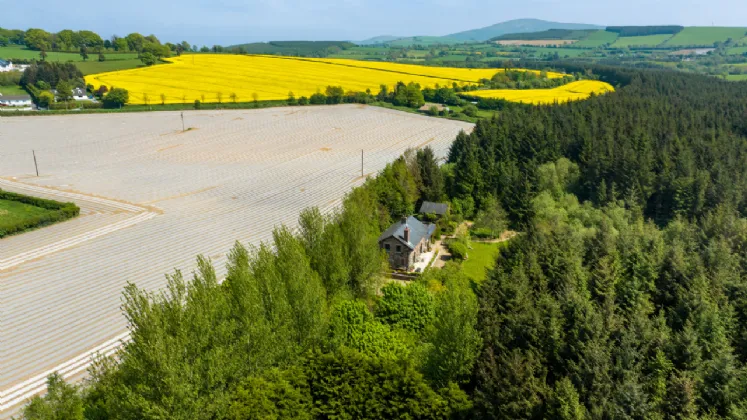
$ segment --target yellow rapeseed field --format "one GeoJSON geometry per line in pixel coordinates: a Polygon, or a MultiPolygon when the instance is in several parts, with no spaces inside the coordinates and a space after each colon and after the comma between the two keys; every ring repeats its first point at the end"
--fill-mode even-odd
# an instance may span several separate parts
{"type": "Polygon", "coordinates": [[[164,94],[166,103],[187,103],[199,100],[206,102],[231,102],[235,99],[239,102],[248,102],[254,100],[285,100],[291,91],[298,97],[311,95],[317,92],[324,92],[327,86],[341,86],[347,91],[365,91],[369,88],[375,95],[382,84],[392,87],[398,82],[416,82],[423,87],[450,86],[454,83],[462,85],[474,83],[484,78],[490,78],[502,69],[477,69],[447,68],[338,59],[314,59],[272,56],[191,54],[168,59],[170,64],[90,75],[85,77],[87,83],[97,88],[102,85],[125,88],[130,92],[130,104],[160,104],[164,94]]]}
{"type": "Polygon", "coordinates": [[[495,90],[482,90],[466,93],[465,96],[491,98],[500,98],[514,102],[521,102],[529,104],[551,104],[557,102],[561,103],[570,101],[587,99],[592,93],[597,94],[602,94],[614,91],[614,87],[607,83],[599,81],[589,80],[583,80],[574,82],[552,89],[540,89],[518,90],[503,89],[495,90]]]}

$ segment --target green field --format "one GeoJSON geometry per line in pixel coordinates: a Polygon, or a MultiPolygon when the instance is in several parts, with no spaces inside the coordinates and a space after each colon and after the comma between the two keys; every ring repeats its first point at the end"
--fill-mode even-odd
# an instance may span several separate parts
{"type": "Polygon", "coordinates": [[[740,75],[728,75],[726,76],[727,80],[732,81],[747,81],[747,74],[742,74],[740,75]]]}
{"type": "Polygon", "coordinates": [[[589,48],[593,48],[600,47],[607,44],[613,44],[618,37],[617,33],[601,30],[594,32],[590,33],[587,37],[573,44],[576,47],[589,48]]]}
{"type": "Polygon", "coordinates": [[[731,48],[727,50],[727,54],[730,55],[742,55],[747,54],[747,47],[734,47],[736,48],[731,48]]]}
{"type": "Polygon", "coordinates": [[[543,55],[548,54],[552,55],[556,53],[562,58],[567,57],[578,57],[588,52],[588,50],[567,48],[560,48],[538,47],[521,47],[522,51],[524,51],[538,55],[543,55]]]}
{"type": "Polygon", "coordinates": [[[28,94],[24,89],[19,86],[15,85],[11,85],[13,86],[0,86],[0,94],[7,95],[5,96],[16,95],[26,95],[28,94]]]}
{"type": "Polygon", "coordinates": [[[619,37],[614,43],[611,47],[614,48],[637,47],[642,46],[657,46],[667,41],[673,35],[665,34],[660,35],[637,36],[631,37],[619,37]]]}
{"type": "Polygon", "coordinates": [[[712,46],[716,42],[725,42],[730,38],[735,41],[742,40],[747,32],[747,28],[739,27],[687,27],[669,40],[666,44],[668,46],[712,46]]]}
{"type": "MultiPolygon", "coordinates": [[[[25,60],[40,59],[40,52],[27,49],[22,46],[13,45],[13,46],[0,47],[0,58],[5,59],[23,59],[25,60]]],[[[58,52],[51,51],[47,53],[47,61],[65,62],[69,61],[80,62],[84,61],[78,53],[58,52]]],[[[137,59],[137,53],[104,53],[108,61],[137,59]]],[[[89,61],[95,61],[97,57],[97,53],[89,52],[89,61]]]]}
{"type": "Polygon", "coordinates": [[[17,224],[29,219],[47,215],[51,215],[54,211],[16,201],[0,199],[0,231],[2,231],[4,225],[12,225],[17,224]]]}
{"type": "Polygon", "coordinates": [[[486,243],[472,242],[471,247],[468,251],[468,259],[462,263],[463,272],[471,279],[478,283],[484,281],[488,270],[493,268],[495,261],[500,249],[505,244],[501,243],[486,243]]]}
{"type": "Polygon", "coordinates": [[[81,71],[85,75],[100,73],[105,72],[122,70],[140,67],[144,65],[139,59],[135,58],[136,59],[120,60],[115,60],[100,62],[96,60],[90,60],[86,62],[76,62],[75,64],[81,71]]]}

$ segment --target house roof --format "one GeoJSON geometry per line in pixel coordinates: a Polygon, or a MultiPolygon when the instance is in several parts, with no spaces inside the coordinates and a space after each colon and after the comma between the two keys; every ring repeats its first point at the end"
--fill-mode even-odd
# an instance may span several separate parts
{"type": "Polygon", "coordinates": [[[2,59],[0,59],[0,67],[4,67],[8,65],[9,63],[9,62],[2,59]]]}
{"type": "Polygon", "coordinates": [[[435,225],[424,224],[415,218],[411,216],[399,221],[391,226],[379,237],[378,241],[380,242],[393,236],[409,248],[414,249],[416,245],[424,238],[429,238],[435,230],[435,225]],[[410,241],[408,242],[404,240],[404,234],[405,228],[410,228],[410,241]]]}
{"type": "Polygon", "coordinates": [[[447,214],[448,210],[448,204],[443,203],[439,203],[424,201],[421,206],[420,211],[421,214],[435,214],[441,216],[447,214]]]}
{"type": "Polygon", "coordinates": [[[31,97],[28,95],[2,95],[4,96],[0,96],[0,101],[10,101],[27,100],[31,100],[31,97]]]}

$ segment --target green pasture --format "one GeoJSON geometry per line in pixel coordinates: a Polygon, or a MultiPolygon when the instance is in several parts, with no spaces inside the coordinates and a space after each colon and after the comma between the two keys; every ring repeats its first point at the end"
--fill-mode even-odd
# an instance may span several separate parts
{"type": "Polygon", "coordinates": [[[662,34],[660,35],[637,36],[631,37],[620,37],[610,46],[613,48],[640,47],[648,46],[649,47],[653,47],[662,44],[673,36],[669,34],[662,34]]]}
{"type": "Polygon", "coordinates": [[[590,33],[586,38],[582,39],[572,45],[576,47],[583,48],[595,48],[614,43],[618,37],[617,33],[602,30],[590,33]]]}
{"type": "Polygon", "coordinates": [[[747,33],[747,28],[743,27],[687,27],[666,42],[666,46],[677,46],[681,47],[692,46],[711,46],[716,42],[725,42],[730,39],[737,41],[743,39],[747,33]]]}

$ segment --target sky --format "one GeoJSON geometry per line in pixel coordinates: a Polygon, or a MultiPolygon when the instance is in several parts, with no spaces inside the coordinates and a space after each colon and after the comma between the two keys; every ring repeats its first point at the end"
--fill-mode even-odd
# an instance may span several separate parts
{"type": "Polygon", "coordinates": [[[249,42],[280,40],[361,40],[380,35],[412,36],[417,35],[443,35],[486,26],[512,19],[533,18],[562,22],[607,25],[636,25],[677,24],[687,26],[747,26],[747,2],[741,0],[683,0],[436,0],[214,0],[132,0],[122,1],[76,0],[69,2],[46,0],[23,1],[15,0],[0,0],[0,27],[18,29],[37,27],[53,32],[64,29],[93,30],[106,39],[115,34],[123,36],[131,32],[157,35],[162,41],[177,42],[184,40],[197,45],[231,45],[249,42]]]}

